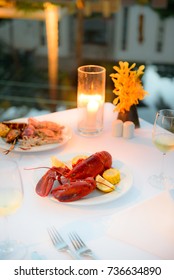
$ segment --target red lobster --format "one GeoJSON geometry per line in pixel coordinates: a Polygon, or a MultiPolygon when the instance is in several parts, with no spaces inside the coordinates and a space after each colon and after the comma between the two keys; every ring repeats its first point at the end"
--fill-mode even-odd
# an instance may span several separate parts
{"type": "Polygon", "coordinates": [[[94,154],[83,160],[79,160],[75,166],[71,170],[67,167],[63,168],[64,167],[53,167],[48,170],[45,174],[39,181],[36,186],[36,193],[41,196],[44,197],[51,193],[56,199],[62,202],[69,202],[77,200],[87,195],[93,191],[96,187],[96,182],[94,178],[99,174],[101,174],[107,169],[111,167],[112,162],[112,158],[110,154],[106,151],[102,151],[94,154]],[[53,189],[53,185],[56,180],[61,184],[53,189]]]}

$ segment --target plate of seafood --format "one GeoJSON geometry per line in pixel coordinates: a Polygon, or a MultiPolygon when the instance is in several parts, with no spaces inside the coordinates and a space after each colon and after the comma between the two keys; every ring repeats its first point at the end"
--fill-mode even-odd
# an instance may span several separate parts
{"type": "Polygon", "coordinates": [[[72,130],[68,125],[50,121],[46,120],[40,121],[35,118],[25,118],[16,120],[3,122],[0,123],[0,148],[4,148],[4,154],[7,154],[12,151],[17,152],[37,152],[46,151],[63,145],[71,139],[72,135],[72,130]]]}
{"type": "Polygon", "coordinates": [[[45,197],[54,202],[60,205],[61,203],[65,204],[66,203],[79,206],[94,205],[110,202],[119,198],[126,194],[132,186],[133,182],[133,177],[131,172],[127,166],[122,162],[112,158],[111,154],[106,151],[103,151],[92,154],[81,154],[77,153],[64,155],[58,159],[56,157],[52,157],[50,162],[44,162],[44,168],[40,167],[33,168],[34,172],[34,185],[36,194],[41,197],[45,197]]]}

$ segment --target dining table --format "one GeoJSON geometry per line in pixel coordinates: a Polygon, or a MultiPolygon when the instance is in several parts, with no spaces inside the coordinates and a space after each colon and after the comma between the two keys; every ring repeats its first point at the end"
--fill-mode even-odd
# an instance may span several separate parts
{"type": "MultiPolygon", "coordinates": [[[[72,247],[69,237],[70,232],[76,232],[93,252],[98,260],[174,260],[174,200],[173,185],[164,190],[152,186],[149,182],[149,177],[153,174],[159,174],[162,160],[162,153],[153,145],[152,138],[153,125],[140,117],[140,128],[135,128],[133,137],[129,139],[122,137],[116,137],[113,133],[113,123],[117,117],[113,103],[106,102],[104,105],[103,130],[94,136],[85,136],[80,134],[77,127],[78,117],[78,108],[74,108],[38,116],[37,120],[45,120],[62,123],[70,129],[67,141],[61,145],[55,145],[48,149],[24,151],[12,151],[4,156],[2,146],[0,150],[0,159],[10,159],[16,161],[20,170],[24,192],[23,202],[20,208],[8,217],[8,227],[10,238],[19,240],[28,248],[23,259],[28,260],[36,259],[51,260],[69,260],[73,258],[68,254],[55,249],[48,234],[48,228],[55,227],[68,244],[72,247]],[[113,192],[107,193],[96,190],[92,197],[89,195],[75,202],[62,202],[46,197],[42,197],[37,194],[35,189],[38,181],[47,170],[39,167],[51,167],[51,158],[55,157],[63,162],[77,155],[91,155],[105,150],[111,154],[113,162],[120,168],[122,185],[117,187],[113,192]]],[[[165,172],[167,176],[173,177],[174,152],[168,152],[165,159],[165,172]]],[[[3,229],[2,216],[0,221],[1,233],[3,229]]],[[[82,257],[83,261],[88,258],[82,257]]]]}

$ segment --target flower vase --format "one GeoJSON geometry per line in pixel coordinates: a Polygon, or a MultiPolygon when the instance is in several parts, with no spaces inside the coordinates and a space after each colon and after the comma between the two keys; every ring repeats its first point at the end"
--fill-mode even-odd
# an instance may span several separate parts
{"type": "Polygon", "coordinates": [[[118,119],[122,120],[123,122],[127,121],[131,121],[135,124],[135,128],[141,127],[140,126],[138,114],[137,109],[138,108],[134,105],[131,106],[129,111],[125,111],[123,114],[123,112],[119,112],[117,118],[118,119]]]}

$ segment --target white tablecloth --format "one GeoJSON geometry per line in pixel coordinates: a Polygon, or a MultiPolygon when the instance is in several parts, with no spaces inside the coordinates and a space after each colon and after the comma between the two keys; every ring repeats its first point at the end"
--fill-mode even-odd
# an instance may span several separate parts
{"type": "MultiPolygon", "coordinates": [[[[55,225],[69,243],[68,235],[69,231],[77,231],[79,234],[100,259],[150,259],[171,258],[171,256],[166,250],[164,255],[160,256],[155,251],[151,252],[138,246],[132,240],[132,244],[126,240],[111,236],[110,231],[113,227],[114,216],[119,213],[121,214],[144,201],[152,198],[159,194],[160,190],[151,187],[148,182],[148,178],[151,174],[159,172],[162,155],[153,145],[151,139],[152,125],[140,119],[140,128],[136,129],[134,138],[128,140],[121,138],[112,137],[112,122],[116,116],[113,112],[113,105],[106,102],[104,114],[104,129],[102,133],[94,137],[85,137],[80,135],[77,130],[77,123],[78,113],[77,109],[73,109],[54,113],[44,116],[38,118],[55,121],[55,120],[66,123],[71,126],[73,133],[72,139],[63,146],[52,150],[35,153],[18,153],[12,152],[6,156],[1,155],[1,158],[6,157],[14,159],[18,162],[21,171],[24,188],[24,201],[22,207],[14,214],[9,217],[9,229],[12,238],[17,239],[25,243],[28,248],[26,259],[31,259],[35,250],[46,259],[67,259],[71,258],[67,254],[58,252],[54,249],[48,236],[47,230],[48,226],[55,225]],[[30,167],[43,166],[43,163],[50,162],[50,157],[54,155],[59,158],[63,158],[65,154],[76,153],[93,153],[105,150],[110,152],[113,158],[123,162],[130,170],[133,176],[133,184],[131,189],[123,196],[108,203],[103,203],[98,205],[82,206],[77,206],[70,204],[56,203],[46,198],[39,197],[35,192],[35,185],[36,179],[34,170],[29,171],[24,169],[30,167]]],[[[174,153],[169,153],[166,157],[166,173],[173,176],[174,153]]],[[[123,215],[125,224],[127,219],[130,219],[130,215],[123,215]]],[[[123,229],[118,221],[119,234],[123,229]]],[[[3,224],[1,219],[0,228],[1,233],[3,224]]],[[[165,226],[163,214],[161,222],[165,226]]],[[[137,217],[137,227],[141,217],[137,217]]],[[[131,228],[131,234],[133,234],[135,228],[131,228]]],[[[150,230],[150,223],[147,227],[147,231],[150,230]]]]}

